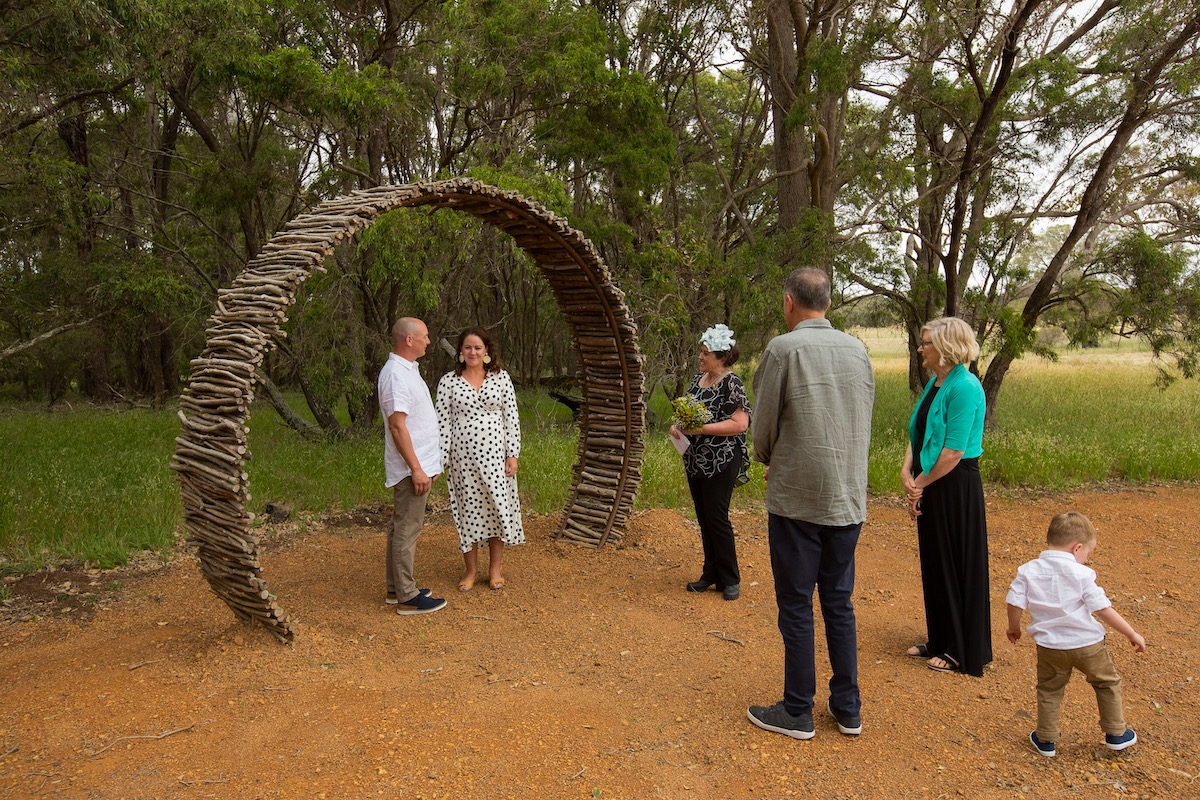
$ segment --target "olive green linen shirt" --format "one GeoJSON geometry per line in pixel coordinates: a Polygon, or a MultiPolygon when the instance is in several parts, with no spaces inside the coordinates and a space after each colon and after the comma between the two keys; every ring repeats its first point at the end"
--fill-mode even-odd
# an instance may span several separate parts
{"type": "Polygon", "coordinates": [[[769,467],[765,505],[770,513],[818,525],[843,526],[861,523],[866,519],[867,471],[874,392],[874,375],[869,357],[861,340],[833,328],[828,320],[821,318],[800,321],[792,331],[770,340],[754,375],[753,457],[769,467]]]}

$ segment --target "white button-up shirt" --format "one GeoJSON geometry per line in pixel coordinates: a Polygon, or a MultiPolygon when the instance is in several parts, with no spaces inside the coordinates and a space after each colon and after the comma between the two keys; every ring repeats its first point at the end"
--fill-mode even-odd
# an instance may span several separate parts
{"type": "Polygon", "coordinates": [[[1093,645],[1105,639],[1106,628],[1091,615],[1112,605],[1103,589],[1096,584],[1096,571],[1077,562],[1071,553],[1057,550],[1044,550],[1037,558],[1021,566],[1006,598],[1006,604],[1028,610],[1031,621],[1025,630],[1039,646],[1057,650],[1069,650],[1093,645]]]}
{"type": "Polygon", "coordinates": [[[417,459],[424,472],[431,477],[442,473],[441,452],[437,417],[429,390],[420,375],[416,362],[407,360],[392,352],[378,377],[378,399],[384,421],[386,486],[390,488],[413,473],[399,452],[387,423],[393,413],[400,412],[406,414],[405,423],[417,459]]]}

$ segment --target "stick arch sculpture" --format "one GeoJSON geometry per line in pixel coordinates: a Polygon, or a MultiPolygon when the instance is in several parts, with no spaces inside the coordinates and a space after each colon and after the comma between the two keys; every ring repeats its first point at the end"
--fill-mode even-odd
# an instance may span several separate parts
{"type": "Polygon", "coordinates": [[[262,624],[277,639],[289,643],[294,637],[293,625],[269,591],[260,566],[257,537],[250,530],[248,478],[242,467],[248,455],[248,419],[257,368],[274,345],[299,286],[339,244],[389,211],[404,207],[431,206],[466,212],[509,234],[540,266],[571,329],[579,360],[583,399],[579,415],[581,429],[572,490],[556,537],[595,547],[621,538],[641,476],[644,421],[643,378],[636,328],[620,292],[591,242],[561,218],[518,194],[466,179],[377,187],[328,201],[295,218],[270,240],[229,287],[218,292],[217,310],[208,321],[206,347],[191,363],[191,378],[180,399],[181,430],[172,464],[180,484],[188,540],[197,546],[201,571],[211,588],[242,622],[262,624]]]}

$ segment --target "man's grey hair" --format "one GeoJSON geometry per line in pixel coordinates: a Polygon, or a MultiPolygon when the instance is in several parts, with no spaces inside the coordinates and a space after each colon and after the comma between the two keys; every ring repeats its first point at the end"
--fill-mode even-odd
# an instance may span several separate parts
{"type": "Polygon", "coordinates": [[[784,287],[786,293],[798,307],[812,311],[825,312],[829,307],[831,300],[831,283],[828,275],[822,270],[811,267],[801,267],[790,273],[786,279],[784,287]]]}

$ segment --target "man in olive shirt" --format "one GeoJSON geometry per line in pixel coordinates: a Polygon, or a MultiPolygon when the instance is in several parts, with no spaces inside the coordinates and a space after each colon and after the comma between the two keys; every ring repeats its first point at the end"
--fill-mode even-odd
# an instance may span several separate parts
{"type": "Polygon", "coordinates": [[[785,647],[784,699],[772,706],[750,706],[747,717],[759,727],[799,739],[814,737],[813,704],[816,686],[813,604],[814,588],[819,592],[831,670],[827,708],[844,735],[861,734],[861,705],[857,673],[856,625],[852,600],[855,548],[866,513],[867,470],[874,388],[873,370],[866,349],[858,339],[834,329],[825,317],[831,301],[830,278],[821,270],[801,267],[785,280],[784,317],[791,331],[770,341],[754,376],[753,446],[755,458],[766,465],[769,542],[778,610],[778,623],[785,647]]]}

